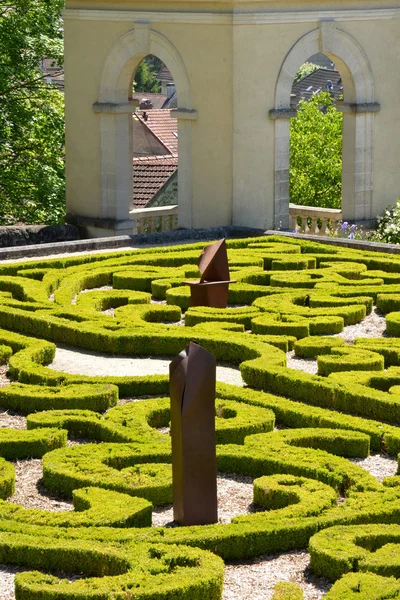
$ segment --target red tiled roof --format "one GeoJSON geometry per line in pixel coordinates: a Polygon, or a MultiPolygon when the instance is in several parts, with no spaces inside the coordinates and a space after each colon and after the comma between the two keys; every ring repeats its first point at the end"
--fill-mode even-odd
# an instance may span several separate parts
{"type": "Polygon", "coordinates": [[[150,156],[146,157],[133,158],[133,204],[134,208],[144,208],[147,204],[163,186],[175,172],[178,166],[178,158],[171,156],[150,156]]]}
{"type": "Polygon", "coordinates": [[[170,111],[161,109],[152,109],[147,111],[141,111],[139,110],[135,113],[139,118],[148,128],[160,141],[171,154],[177,155],[178,151],[178,139],[177,135],[178,129],[177,119],[170,116],[170,111]]]}
{"type": "Polygon", "coordinates": [[[160,80],[173,83],[173,78],[167,66],[164,64],[160,71],[159,70],[158,79],[160,80]]]}
{"type": "Polygon", "coordinates": [[[153,109],[161,109],[167,100],[167,94],[152,93],[140,92],[135,92],[133,95],[133,99],[138,100],[139,102],[146,98],[150,100],[153,105],[153,109]]]}

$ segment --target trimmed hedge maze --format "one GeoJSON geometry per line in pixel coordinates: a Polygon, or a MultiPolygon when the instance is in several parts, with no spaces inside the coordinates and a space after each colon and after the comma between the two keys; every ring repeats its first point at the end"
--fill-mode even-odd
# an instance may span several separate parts
{"type": "MultiPolygon", "coordinates": [[[[400,474],[379,481],[350,458],[364,459],[371,453],[400,454],[400,257],[326,246],[307,241],[271,236],[227,241],[232,279],[227,310],[190,306],[190,291],[183,281],[198,277],[197,260],[205,243],[0,265],[0,364],[6,364],[12,383],[0,388],[0,408],[28,416],[26,430],[0,428],[0,562],[29,569],[15,576],[16,600],[221,600],[225,562],[309,547],[312,572],[333,581],[325,600],[400,598],[400,474]],[[192,340],[201,344],[222,362],[238,366],[246,386],[217,383],[216,421],[218,471],[253,477],[253,512],[233,517],[230,523],[188,527],[152,527],[152,507],[171,503],[171,439],[163,432],[170,421],[167,375],[133,376],[72,375],[50,368],[58,345],[122,356],[173,357],[192,340]],[[57,512],[25,508],[12,502],[16,476],[13,462],[31,458],[42,458],[44,487],[59,497],[72,498],[75,511],[57,512]],[[386,317],[387,337],[361,337],[348,344],[340,335],[344,328],[358,325],[376,309],[386,317]],[[315,362],[317,374],[287,367],[287,353],[292,351],[298,360],[315,362]],[[83,439],[90,443],[67,445],[68,437],[83,439]]],[[[303,592],[297,585],[283,581],[275,587],[273,600],[301,600],[303,592]]]]}

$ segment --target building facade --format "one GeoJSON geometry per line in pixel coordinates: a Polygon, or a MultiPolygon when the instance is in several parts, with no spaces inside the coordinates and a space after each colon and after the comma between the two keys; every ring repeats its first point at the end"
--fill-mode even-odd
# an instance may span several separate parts
{"type": "Polygon", "coordinates": [[[157,55],[171,72],[176,88],[179,149],[179,226],[192,228],[223,225],[238,225],[265,228],[287,228],[289,213],[289,122],[295,113],[290,103],[292,85],[299,67],[319,51],[331,59],[341,76],[344,96],[343,177],[343,215],[346,220],[369,221],[400,196],[400,112],[397,104],[400,93],[400,3],[389,0],[384,5],[371,0],[305,0],[298,2],[271,0],[173,0],[68,0],[64,14],[65,36],[66,149],[67,157],[67,210],[70,219],[87,226],[90,235],[113,235],[130,232],[129,212],[132,200],[132,115],[136,106],[132,94],[132,81],[138,65],[147,54],[157,55]]]}

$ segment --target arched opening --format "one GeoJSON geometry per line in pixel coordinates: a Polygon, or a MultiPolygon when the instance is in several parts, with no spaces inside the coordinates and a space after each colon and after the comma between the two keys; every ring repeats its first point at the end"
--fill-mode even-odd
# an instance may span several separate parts
{"type": "MultiPolygon", "coordinates": [[[[170,207],[173,214],[165,216],[163,223],[161,215],[147,211],[147,216],[142,219],[139,229],[143,233],[150,230],[157,231],[175,226],[178,202],[178,119],[171,114],[171,109],[177,108],[177,97],[175,84],[170,69],[156,55],[148,54],[139,64],[134,75],[133,84],[133,99],[138,104],[132,116],[133,136],[133,191],[131,208],[135,211],[158,207],[170,207]]],[[[131,213],[137,216],[139,212],[131,213]]]]}
{"type": "Polygon", "coordinates": [[[343,218],[350,221],[370,220],[372,203],[373,117],[379,107],[374,98],[374,84],[371,69],[367,58],[358,43],[348,34],[336,28],[335,22],[321,22],[320,27],[300,38],[287,55],[278,77],[275,98],[275,107],[269,114],[275,121],[275,227],[289,228],[289,199],[290,119],[295,114],[291,104],[291,94],[293,83],[300,68],[312,55],[322,52],[333,62],[342,79],[344,98],[340,108],[343,113],[343,135],[342,202],[343,218]]]}
{"type": "Polygon", "coordinates": [[[310,57],[300,68],[293,83],[290,101],[291,107],[296,114],[290,120],[290,147],[289,194],[291,213],[297,212],[297,229],[308,231],[312,224],[312,218],[306,216],[307,211],[296,208],[296,212],[292,207],[312,207],[320,209],[320,216],[317,220],[316,228],[324,234],[327,226],[332,230],[336,221],[340,219],[341,213],[325,211],[321,209],[331,209],[342,210],[342,161],[343,115],[338,106],[344,99],[344,89],[342,77],[331,58],[322,53],[317,53],[310,57]]]}
{"type": "MultiPolygon", "coordinates": [[[[101,188],[100,211],[102,219],[111,219],[128,223],[133,218],[130,214],[133,204],[133,172],[132,165],[134,146],[133,140],[134,136],[133,116],[138,107],[134,97],[133,82],[139,67],[145,57],[155,57],[169,68],[176,90],[176,105],[178,110],[177,129],[175,139],[179,141],[180,166],[178,179],[179,215],[180,222],[189,227],[191,223],[192,183],[191,174],[191,137],[190,120],[196,117],[192,109],[190,83],[185,67],[179,54],[174,47],[164,36],[150,29],[147,24],[136,24],[135,29],[122,36],[114,45],[109,53],[104,65],[98,100],[94,107],[100,114],[100,125],[101,147],[100,158],[101,188]]],[[[167,108],[165,115],[170,113],[167,108]]]]}

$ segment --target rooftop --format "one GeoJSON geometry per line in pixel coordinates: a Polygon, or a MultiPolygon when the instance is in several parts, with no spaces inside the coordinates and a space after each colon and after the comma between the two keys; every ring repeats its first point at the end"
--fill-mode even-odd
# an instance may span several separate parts
{"type": "Polygon", "coordinates": [[[292,97],[291,102],[292,106],[296,106],[301,99],[308,100],[317,93],[329,91],[330,83],[332,84],[332,93],[335,100],[339,100],[343,93],[343,88],[340,74],[337,70],[320,68],[292,85],[292,97]]]}
{"type": "Polygon", "coordinates": [[[170,111],[161,109],[151,109],[146,111],[142,110],[139,110],[135,113],[139,119],[157,138],[172,155],[177,155],[178,151],[178,128],[177,119],[170,116],[170,111]]]}
{"type": "Polygon", "coordinates": [[[150,156],[146,157],[133,158],[133,196],[134,208],[144,208],[147,204],[152,199],[175,172],[178,166],[178,158],[173,156],[150,156]]]}

